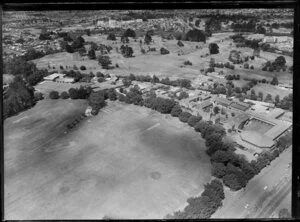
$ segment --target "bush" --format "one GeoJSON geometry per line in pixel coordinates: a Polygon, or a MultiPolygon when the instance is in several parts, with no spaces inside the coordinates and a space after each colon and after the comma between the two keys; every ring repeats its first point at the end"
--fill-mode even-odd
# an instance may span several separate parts
{"type": "Polygon", "coordinates": [[[219,48],[217,44],[215,43],[211,43],[210,42],[209,47],[210,54],[218,54],[219,52],[219,48]]]}
{"type": "Polygon", "coordinates": [[[184,65],[193,65],[191,64],[193,63],[188,60],[184,62],[184,65]]]}
{"type": "Polygon", "coordinates": [[[193,115],[188,112],[184,112],[186,111],[182,112],[179,116],[179,120],[182,122],[188,122],[189,118],[193,115]]]}
{"type": "Polygon", "coordinates": [[[49,94],[49,98],[52,99],[58,99],[59,97],[59,93],[56,91],[51,91],[49,94]]]}
{"type": "Polygon", "coordinates": [[[177,43],[178,46],[180,47],[184,47],[184,43],[183,45],[182,41],[179,40],[177,43]]]}
{"type": "Polygon", "coordinates": [[[34,97],[36,101],[43,100],[44,98],[43,94],[40,92],[35,92],[34,95],[34,97]]]}
{"type": "Polygon", "coordinates": [[[62,99],[68,99],[69,97],[69,96],[68,92],[64,91],[63,91],[60,96],[62,99]]]}
{"type": "Polygon", "coordinates": [[[115,34],[111,33],[110,33],[107,38],[107,40],[110,40],[115,41],[116,39],[116,38],[115,34]]]}

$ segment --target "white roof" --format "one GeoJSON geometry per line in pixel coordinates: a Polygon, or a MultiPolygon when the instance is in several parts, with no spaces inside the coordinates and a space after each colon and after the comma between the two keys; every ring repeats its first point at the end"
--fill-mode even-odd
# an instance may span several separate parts
{"type": "Polygon", "coordinates": [[[64,74],[63,74],[56,73],[52,74],[43,78],[46,80],[53,80],[59,77],[61,78],[64,77],[64,74]]]}

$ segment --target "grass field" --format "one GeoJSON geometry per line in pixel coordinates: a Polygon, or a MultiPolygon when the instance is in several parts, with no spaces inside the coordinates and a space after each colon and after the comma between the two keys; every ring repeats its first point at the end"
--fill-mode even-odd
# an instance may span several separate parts
{"type": "Polygon", "coordinates": [[[121,104],[117,102],[110,103],[95,117],[87,118],[80,123],[72,133],[64,134],[66,125],[76,116],[83,112],[87,104],[82,100],[42,100],[35,107],[16,116],[6,119],[4,125],[5,207],[5,219],[100,219],[106,216],[112,218],[163,218],[166,214],[171,213],[185,205],[187,198],[198,194],[203,191],[204,184],[211,180],[210,162],[205,153],[204,142],[199,135],[193,129],[168,115],[163,115],[143,107],[121,104]]]}
{"type": "MultiPolygon", "coordinates": [[[[95,72],[107,72],[119,75],[129,75],[130,73],[139,74],[146,74],[155,75],[163,77],[180,78],[187,78],[192,79],[200,75],[200,70],[208,67],[210,59],[214,58],[216,62],[220,62],[224,63],[228,62],[230,51],[235,49],[241,52],[243,56],[252,55],[253,50],[249,48],[237,48],[229,37],[232,33],[217,33],[208,39],[206,43],[200,42],[195,42],[183,41],[185,47],[179,47],[176,40],[164,40],[159,36],[152,36],[154,41],[149,45],[156,48],[156,52],[149,52],[145,55],[141,54],[141,46],[147,51],[149,46],[145,45],[140,46],[140,40],[144,41],[142,37],[137,38],[137,40],[130,38],[129,46],[133,48],[134,53],[134,57],[130,58],[124,58],[121,54],[116,52],[116,47],[120,48],[122,44],[119,37],[114,41],[107,40],[107,35],[99,35],[83,36],[86,41],[91,41],[112,46],[113,50],[108,54],[111,58],[113,67],[118,63],[119,67],[111,70],[103,70],[96,60],[90,60],[86,57],[82,60],[74,60],[73,55],[65,52],[46,56],[40,59],[34,61],[39,68],[48,68],[48,63],[52,66],[54,65],[58,69],[60,65],[69,66],[69,69],[73,69],[73,65],[79,66],[84,65],[88,68],[84,73],[95,72]],[[210,55],[208,48],[210,42],[216,42],[219,46],[219,54],[210,55]],[[171,53],[167,55],[160,55],[159,51],[161,47],[167,48],[171,53]],[[183,66],[184,61],[188,60],[192,62],[192,66],[183,66]],[[178,52],[183,52],[183,55],[178,56],[178,52]]],[[[243,64],[239,65],[235,65],[235,70],[224,68],[224,74],[239,74],[242,80],[244,77],[261,79],[264,78],[270,82],[275,75],[278,78],[280,83],[292,83],[292,74],[285,72],[266,72],[261,70],[264,63],[268,60],[273,60],[279,55],[275,53],[265,52],[261,51],[261,57],[247,63],[254,66],[253,70],[243,68],[243,64]]],[[[292,65],[292,57],[285,56],[288,67],[292,65]]],[[[245,83],[241,82],[237,85],[242,85],[245,83]]],[[[216,80],[219,78],[211,77],[216,80]]]]}
{"type": "MultiPolygon", "coordinates": [[[[267,94],[271,94],[274,101],[276,95],[279,95],[280,99],[284,98],[284,97],[289,95],[292,91],[287,89],[281,88],[280,87],[269,84],[262,84],[258,83],[257,85],[252,88],[253,89],[254,89],[257,96],[259,92],[261,92],[263,93],[263,97],[265,98],[267,94]]],[[[248,91],[248,94],[252,93],[250,92],[252,91],[248,91]]]]}

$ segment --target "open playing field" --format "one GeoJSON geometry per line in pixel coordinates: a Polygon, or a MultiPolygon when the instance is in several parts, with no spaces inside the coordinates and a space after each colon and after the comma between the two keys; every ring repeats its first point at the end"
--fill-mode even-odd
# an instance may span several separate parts
{"type": "Polygon", "coordinates": [[[83,219],[101,219],[105,216],[112,218],[163,218],[166,214],[171,213],[185,205],[187,198],[198,195],[204,189],[204,184],[210,181],[211,177],[210,159],[206,156],[204,142],[192,128],[169,115],[163,115],[142,107],[122,104],[118,102],[110,103],[95,117],[86,118],[72,132],[64,134],[66,125],[86,109],[87,103],[83,100],[62,100],[42,100],[35,107],[16,116],[6,119],[4,125],[4,145],[5,193],[4,197],[5,219],[83,219]]]}

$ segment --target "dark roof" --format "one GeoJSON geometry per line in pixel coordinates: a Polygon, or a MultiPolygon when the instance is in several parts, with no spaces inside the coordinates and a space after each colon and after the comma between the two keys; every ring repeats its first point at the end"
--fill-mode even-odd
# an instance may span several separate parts
{"type": "Polygon", "coordinates": [[[198,108],[202,108],[201,109],[208,107],[212,105],[212,102],[208,101],[205,101],[201,103],[198,108]]]}
{"type": "Polygon", "coordinates": [[[236,109],[244,111],[248,109],[250,106],[249,104],[241,102],[235,102],[230,105],[232,108],[236,108],[236,109]]]}
{"type": "Polygon", "coordinates": [[[229,105],[233,102],[225,98],[216,97],[215,100],[216,102],[221,104],[229,106],[229,105]]]}

